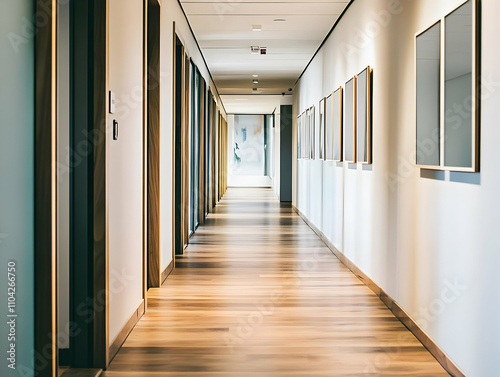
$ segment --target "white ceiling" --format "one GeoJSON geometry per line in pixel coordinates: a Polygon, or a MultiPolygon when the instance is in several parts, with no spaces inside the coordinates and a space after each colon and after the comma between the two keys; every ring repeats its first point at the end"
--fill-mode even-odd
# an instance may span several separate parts
{"type": "Polygon", "coordinates": [[[282,103],[292,103],[289,95],[284,97],[281,95],[255,95],[221,95],[221,99],[228,114],[272,114],[276,109],[279,113],[279,108],[282,103]]]}
{"type": "Polygon", "coordinates": [[[349,0],[339,1],[318,0],[312,1],[255,0],[251,1],[241,0],[180,0],[186,14],[204,55],[220,94],[255,94],[252,90],[255,86],[259,89],[258,94],[275,94],[288,93],[340,15],[348,4],[349,0]],[[267,55],[251,55],[250,46],[267,47],[267,55]],[[256,32],[252,30],[252,25],[262,25],[262,31],[256,32]],[[253,74],[259,74],[257,86],[252,83],[253,74]],[[274,19],[285,19],[285,22],[278,22],[274,19]]]}

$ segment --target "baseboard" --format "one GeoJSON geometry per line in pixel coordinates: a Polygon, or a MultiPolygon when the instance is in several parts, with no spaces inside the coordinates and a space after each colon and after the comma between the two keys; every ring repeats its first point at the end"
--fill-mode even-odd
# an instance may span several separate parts
{"type": "MultiPolygon", "coordinates": [[[[229,186],[228,189],[230,188],[233,189],[271,189],[274,187],[270,186],[229,186]]],[[[225,194],[222,196],[223,197],[225,194]]]]}
{"type": "Polygon", "coordinates": [[[163,284],[169,275],[170,275],[174,268],[174,261],[173,259],[170,263],[162,273],[161,276],[161,285],[163,284]]]}
{"type": "Polygon", "coordinates": [[[72,368],[67,370],[60,376],[63,377],[98,377],[102,374],[102,369],[86,369],[72,368]]]}
{"type": "Polygon", "coordinates": [[[109,353],[110,358],[109,359],[111,364],[113,359],[119,351],[127,338],[140,319],[141,319],[145,312],[145,304],[144,299],[138,308],[131,317],[110,346],[109,353]]]}
{"type": "Polygon", "coordinates": [[[321,239],[325,244],[339,260],[367,286],[374,292],[395,316],[422,344],[451,376],[456,377],[465,377],[465,375],[453,361],[449,357],[419,326],[413,318],[401,308],[399,304],[374,282],[348,258],[336,248],[330,240],[313,224],[309,220],[302,212],[292,205],[293,209],[304,221],[321,239]]]}

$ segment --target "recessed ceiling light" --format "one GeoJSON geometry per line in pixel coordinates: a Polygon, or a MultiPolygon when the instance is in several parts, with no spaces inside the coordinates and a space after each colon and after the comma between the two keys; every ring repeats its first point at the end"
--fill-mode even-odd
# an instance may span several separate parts
{"type": "Polygon", "coordinates": [[[260,76],[257,74],[253,74],[252,77],[257,78],[260,76]]]}
{"type": "Polygon", "coordinates": [[[286,19],[282,18],[278,18],[274,19],[274,22],[286,22],[286,19]]]}
{"type": "Polygon", "coordinates": [[[262,30],[262,25],[252,25],[252,30],[255,32],[261,32],[262,30]]]}
{"type": "Polygon", "coordinates": [[[259,82],[259,80],[258,79],[254,79],[253,82],[253,84],[258,84],[259,82]]]}

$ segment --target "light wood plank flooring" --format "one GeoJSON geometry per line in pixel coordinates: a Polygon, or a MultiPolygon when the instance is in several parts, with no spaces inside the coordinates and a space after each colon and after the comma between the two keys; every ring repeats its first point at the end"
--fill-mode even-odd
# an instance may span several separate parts
{"type": "Polygon", "coordinates": [[[214,213],[210,215],[205,226],[199,228],[184,256],[177,259],[177,266],[162,288],[150,290],[148,312],[133,331],[103,377],[204,376],[216,377],[233,376],[241,377],[346,376],[448,376],[441,366],[370,290],[341,263],[292,209],[277,202],[270,189],[230,189],[214,213]]]}

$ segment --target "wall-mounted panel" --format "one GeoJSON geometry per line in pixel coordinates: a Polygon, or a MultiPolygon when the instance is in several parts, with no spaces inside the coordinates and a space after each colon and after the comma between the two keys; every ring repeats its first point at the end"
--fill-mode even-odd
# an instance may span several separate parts
{"type": "Polygon", "coordinates": [[[325,160],[330,161],[334,160],[334,118],[333,120],[334,114],[334,102],[333,93],[325,99],[325,160]]]}
{"type": "Polygon", "coordinates": [[[315,160],[316,154],[316,132],[315,111],[315,106],[312,106],[309,110],[309,115],[308,113],[309,121],[308,119],[309,129],[309,157],[311,160],[315,160]]]}
{"type": "Polygon", "coordinates": [[[319,156],[318,156],[320,160],[324,160],[325,158],[325,102],[326,102],[324,98],[320,101],[318,110],[319,120],[319,156]]]}
{"type": "Polygon", "coordinates": [[[303,149],[302,142],[303,144],[302,131],[303,127],[302,120],[302,115],[299,115],[297,118],[297,159],[302,159],[302,147],[303,149]]]}
{"type": "Polygon", "coordinates": [[[476,115],[478,110],[479,98],[476,94],[476,86],[475,37],[474,28],[476,24],[473,0],[469,0],[445,18],[445,57],[444,88],[445,92],[444,133],[444,166],[452,168],[475,169],[477,148],[476,141],[476,115]]]}
{"type": "Polygon", "coordinates": [[[339,162],[343,160],[343,90],[341,86],[340,88],[335,91],[332,96],[332,118],[333,156],[332,160],[339,162]]]}
{"type": "Polygon", "coordinates": [[[310,120],[311,122],[310,112],[310,108],[305,111],[304,119],[305,147],[305,154],[304,158],[306,159],[310,159],[311,157],[311,134],[310,130],[311,126],[310,120]]]}
{"type": "Polygon", "coordinates": [[[417,133],[417,163],[420,167],[454,171],[475,172],[479,171],[479,141],[480,93],[480,0],[468,0],[442,18],[434,25],[416,36],[416,65],[417,117],[416,121],[417,133]]]}
{"type": "Polygon", "coordinates": [[[371,71],[369,66],[357,76],[357,101],[356,105],[357,117],[356,115],[357,125],[356,129],[357,137],[356,143],[357,147],[357,162],[364,164],[372,164],[372,146],[371,103],[371,71]]]}
{"type": "Polygon", "coordinates": [[[439,22],[416,37],[416,113],[417,131],[416,135],[417,149],[417,164],[423,166],[440,166],[440,146],[441,142],[440,121],[440,78],[441,73],[440,69],[441,61],[440,57],[441,41],[441,23],[439,22]]]}
{"type": "Polygon", "coordinates": [[[344,158],[345,162],[356,163],[356,76],[346,83],[344,103],[344,158]]]}

